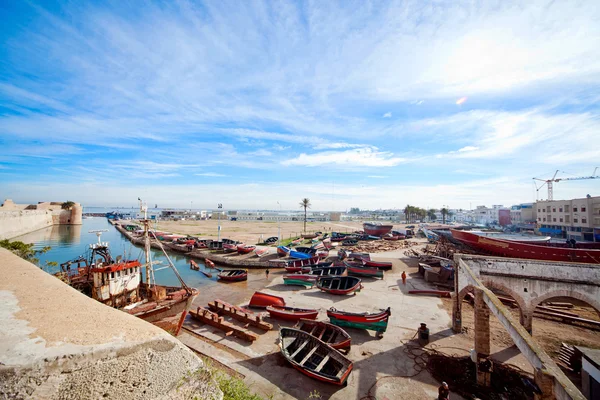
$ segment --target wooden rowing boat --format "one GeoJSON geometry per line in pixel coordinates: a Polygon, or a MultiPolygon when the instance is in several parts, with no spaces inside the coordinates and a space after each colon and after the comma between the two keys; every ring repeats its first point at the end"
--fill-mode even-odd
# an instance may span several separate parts
{"type": "Polygon", "coordinates": [[[285,306],[285,300],[281,297],[262,292],[258,291],[253,294],[253,295],[249,303],[249,307],[258,308],[265,308],[272,305],[279,306],[285,306]]]}
{"type": "Polygon", "coordinates": [[[316,321],[304,319],[299,320],[298,329],[304,331],[324,342],[335,349],[349,351],[351,346],[351,337],[345,330],[340,327],[324,321],[316,321]]]}
{"type": "Polygon", "coordinates": [[[237,252],[237,243],[223,243],[222,246],[224,252],[237,252]]]}
{"type": "Polygon", "coordinates": [[[287,256],[289,254],[290,250],[291,249],[285,246],[278,246],[277,248],[277,252],[278,256],[283,257],[287,256]]]}
{"type": "Polygon", "coordinates": [[[247,280],[248,272],[247,270],[221,270],[221,272],[217,275],[219,280],[235,282],[239,281],[243,281],[247,280]]]}
{"type": "Polygon", "coordinates": [[[369,260],[371,261],[363,261],[363,265],[366,267],[370,267],[379,269],[380,270],[391,270],[392,268],[392,262],[387,262],[375,261],[369,260]]]}
{"type": "Polygon", "coordinates": [[[308,265],[306,266],[286,266],[285,268],[286,272],[295,273],[299,272],[303,273],[307,273],[311,271],[311,267],[308,265]]]}
{"type": "Polygon", "coordinates": [[[208,259],[205,259],[204,261],[207,267],[211,268],[215,268],[215,263],[212,261],[208,259]]]}
{"type": "Polygon", "coordinates": [[[199,271],[199,269],[200,269],[198,265],[194,260],[190,260],[190,269],[197,271],[199,271]]]}
{"type": "Polygon", "coordinates": [[[260,249],[256,248],[254,251],[256,255],[260,258],[269,254],[269,248],[260,249]]]}
{"type": "Polygon", "coordinates": [[[279,344],[283,356],[295,368],[304,374],[312,378],[328,383],[345,386],[353,367],[353,363],[339,352],[327,344],[303,331],[290,328],[281,328],[279,335],[279,344]]]}
{"type": "Polygon", "coordinates": [[[240,254],[248,254],[255,250],[256,248],[256,246],[241,244],[237,246],[237,252],[240,254]]]}
{"type": "Polygon", "coordinates": [[[380,337],[386,330],[391,312],[390,306],[385,310],[381,310],[380,312],[372,313],[367,312],[361,313],[354,313],[337,310],[334,308],[329,309],[327,313],[331,323],[337,326],[371,330],[377,331],[380,337]]]}
{"type": "Polygon", "coordinates": [[[313,320],[317,318],[318,314],[318,310],[312,309],[304,309],[291,307],[271,306],[267,306],[266,309],[269,313],[272,318],[278,318],[283,320],[292,321],[297,321],[301,319],[309,319],[313,320]]]}
{"type": "Polygon", "coordinates": [[[357,265],[347,264],[349,263],[344,263],[346,266],[348,271],[348,275],[352,276],[365,277],[379,278],[383,279],[383,272],[377,268],[366,267],[357,265]]]}
{"type": "Polygon", "coordinates": [[[347,276],[325,276],[319,278],[316,283],[317,288],[328,293],[336,295],[346,295],[346,294],[359,292],[362,287],[361,281],[359,278],[347,276]]]}

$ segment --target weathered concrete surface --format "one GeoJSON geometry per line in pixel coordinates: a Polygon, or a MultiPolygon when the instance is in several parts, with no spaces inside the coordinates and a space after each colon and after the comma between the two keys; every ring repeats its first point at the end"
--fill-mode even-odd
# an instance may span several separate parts
{"type": "MultiPolygon", "coordinates": [[[[561,400],[572,399],[583,400],[584,396],[559,368],[519,322],[515,321],[511,314],[491,290],[486,287],[480,278],[481,267],[492,270],[500,270],[506,267],[506,263],[512,261],[517,262],[523,274],[529,273],[526,268],[526,260],[496,258],[455,254],[454,261],[456,265],[453,321],[454,330],[460,327],[462,298],[466,290],[471,288],[475,293],[476,319],[480,317],[484,319],[490,316],[482,316],[489,311],[498,319],[510,335],[515,344],[533,366],[535,382],[542,392],[534,396],[535,400],[557,399],[561,400]],[[473,265],[475,272],[471,269],[473,265]],[[486,311],[482,312],[484,307],[486,311]]],[[[475,342],[478,361],[489,356],[489,324],[476,322],[475,342]]],[[[544,276],[544,272],[540,270],[540,276],[544,276]]],[[[480,379],[478,365],[478,380],[480,379]]]]}
{"type": "MultiPolygon", "coordinates": [[[[267,333],[248,327],[259,335],[258,340],[251,344],[231,336],[226,337],[223,332],[190,319],[186,321],[180,340],[189,346],[244,376],[244,380],[254,392],[266,398],[281,399],[307,399],[315,390],[324,399],[361,399],[369,393],[379,399],[435,399],[440,384],[426,370],[418,374],[414,362],[408,355],[406,342],[413,337],[421,322],[425,322],[430,327],[432,344],[441,338],[451,334],[449,327],[450,319],[439,298],[408,295],[408,290],[431,288],[421,279],[408,279],[406,286],[402,285],[401,272],[409,269],[405,263],[397,258],[385,258],[377,254],[377,260],[393,261],[393,271],[386,271],[383,280],[364,278],[364,289],[355,296],[333,296],[315,289],[304,289],[300,287],[283,285],[284,271],[272,270],[265,291],[285,298],[289,306],[319,309],[318,320],[328,320],[326,312],[330,307],[353,312],[374,311],[391,306],[392,313],[387,330],[382,339],[378,339],[374,332],[348,328],[347,332],[352,336],[352,348],[348,356],[355,364],[346,388],[321,383],[302,374],[290,366],[280,353],[277,343],[279,327],[294,325],[281,320],[266,318],[275,328],[267,333]]],[[[452,399],[462,398],[453,393],[452,399]]]]}
{"type": "MultiPolygon", "coordinates": [[[[137,399],[156,398],[184,398],[184,392],[177,392],[177,388],[188,374],[203,368],[201,360],[174,338],[162,330],[137,318],[94,301],[4,249],[0,249],[0,398],[42,399],[119,398],[137,399]]],[[[213,388],[211,381],[202,380],[185,386],[187,391],[194,387],[202,393],[199,398],[221,398],[221,392],[213,388]]]]}

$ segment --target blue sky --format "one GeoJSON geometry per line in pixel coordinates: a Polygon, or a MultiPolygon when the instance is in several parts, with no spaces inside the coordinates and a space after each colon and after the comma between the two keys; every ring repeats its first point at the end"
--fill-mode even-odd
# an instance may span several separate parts
{"type": "MultiPolygon", "coordinates": [[[[0,6],[0,189],[0,197],[25,202],[71,199],[89,205],[131,205],[140,196],[160,206],[211,208],[222,202],[226,208],[278,209],[296,209],[301,198],[309,197],[315,210],[399,208],[408,203],[425,207],[469,208],[481,204],[512,204],[536,200],[533,177],[550,178],[557,169],[562,177],[590,175],[600,162],[600,9],[595,2],[540,2],[370,1],[263,2],[255,1],[75,2],[3,2],[0,6]]],[[[599,195],[600,179],[555,183],[555,199],[599,195]]]]}

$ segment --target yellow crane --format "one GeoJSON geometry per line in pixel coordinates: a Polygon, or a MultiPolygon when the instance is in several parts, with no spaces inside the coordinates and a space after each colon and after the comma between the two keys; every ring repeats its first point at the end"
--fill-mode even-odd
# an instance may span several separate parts
{"type": "Polygon", "coordinates": [[[596,171],[599,169],[596,166],[593,173],[591,176],[578,177],[568,178],[561,178],[555,179],[559,171],[557,169],[552,179],[546,179],[548,180],[537,178],[532,179],[537,180],[543,182],[539,187],[536,184],[536,199],[540,198],[539,197],[539,190],[546,184],[548,188],[548,200],[553,200],[553,183],[556,182],[571,180],[597,179],[600,179],[600,176],[596,176],[596,171]]]}

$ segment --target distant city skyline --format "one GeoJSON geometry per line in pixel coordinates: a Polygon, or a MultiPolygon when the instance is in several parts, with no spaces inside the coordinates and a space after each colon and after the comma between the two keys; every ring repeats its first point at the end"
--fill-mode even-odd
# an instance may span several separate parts
{"type": "MultiPolygon", "coordinates": [[[[298,209],[301,198],[311,198],[312,210],[381,209],[403,208],[407,204],[428,208],[474,208],[478,205],[529,203],[537,199],[533,177],[550,179],[557,169],[560,177],[589,176],[600,163],[600,24],[600,7],[592,0],[575,3],[542,1],[460,4],[453,2],[392,1],[380,2],[153,2],[138,3],[6,2],[0,9],[0,182],[0,200],[10,198],[19,203],[72,200],[87,205],[115,207],[135,204],[138,197],[165,207],[211,209],[221,202],[228,209],[298,209]]],[[[600,195],[600,180],[556,182],[554,199],[566,199],[600,195]]],[[[540,189],[539,199],[547,198],[545,188],[540,189]]]]}

